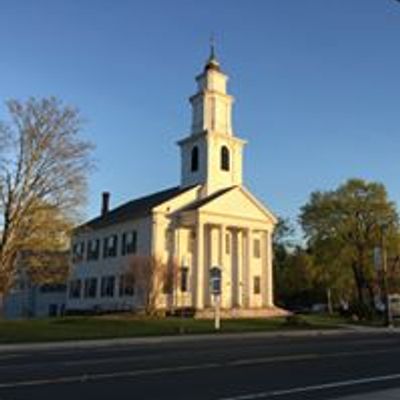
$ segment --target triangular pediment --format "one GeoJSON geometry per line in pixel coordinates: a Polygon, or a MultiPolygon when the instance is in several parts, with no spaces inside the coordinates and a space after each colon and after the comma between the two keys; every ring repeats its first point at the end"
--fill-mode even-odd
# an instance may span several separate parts
{"type": "Polygon", "coordinates": [[[198,210],[202,212],[206,212],[234,217],[243,218],[261,221],[275,225],[277,221],[277,219],[271,211],[270,211],[260,202],[246,189],[243,187],[236,187],[231,190],[229,190],[213,199],[198,207],[198,210]]]}

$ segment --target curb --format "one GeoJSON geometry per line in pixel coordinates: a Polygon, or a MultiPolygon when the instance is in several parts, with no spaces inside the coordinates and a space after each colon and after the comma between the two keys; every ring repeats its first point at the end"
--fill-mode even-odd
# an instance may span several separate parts
{"type": "Polygon", "coordinates": [[[344,325],[337,329],[292,331],[266,332],[231,333],[195,334],[181,335],[128,338],[102,339],[38,343],[8,344],[0,345],[0,353],[23,351],[67,350],[84,349],[92,349],[113,346],[130,346],[181,343],[197,341],[207,341],[234,340],[270,338],[297,338],[306,337],[333,336],[380,333],[389,334],[400,334],[400,329],[396,328],[373,328],[344,325]]]}

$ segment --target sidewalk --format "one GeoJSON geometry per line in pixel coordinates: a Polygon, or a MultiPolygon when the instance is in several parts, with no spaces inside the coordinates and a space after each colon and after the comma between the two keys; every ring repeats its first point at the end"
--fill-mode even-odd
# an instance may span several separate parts
{"type": "Polygon", "coordinates": [[[360,334],[373,334],[381,333],[400,334],[400,328],[382,328],[368,327],[349,325],[342,325],[340,329],[310,330],[302,330],[266,332],[226,333],[174,335],[175,336],[160,336],[110,339],[69,341],[57,342],[35,343],[9,344],[0,344],[0,353],[22,351],[64,350],[73,349],[97,348],[113,346],[128,346],[141,345],[162,344],[197,341],[241,340],[246,339],[269,338],[292,338],[330,336],[360,334]]]}

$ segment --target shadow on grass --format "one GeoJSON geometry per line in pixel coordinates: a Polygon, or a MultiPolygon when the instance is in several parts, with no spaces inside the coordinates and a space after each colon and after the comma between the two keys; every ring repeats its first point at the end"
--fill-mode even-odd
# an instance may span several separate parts
{"type": "MultiPolygon", "coordinates": [[[[120,315],[69,317],[46,319],[10,321],[0,321],[0,343],[12,343],[47,342],[75,340],[82,340],[139,337],[187,334],[202,334],[214,332],[214,322],[210,320],[199,320],[188,318],[151,318],[130,316],[125,314],[120,315]]],[[[250,319],[238,319],[222,320],[220,333],[263,332],[270,332],[309,329],[327,329],[338,328],[338,320],[296,315],[288,318],[250,319]]]]}

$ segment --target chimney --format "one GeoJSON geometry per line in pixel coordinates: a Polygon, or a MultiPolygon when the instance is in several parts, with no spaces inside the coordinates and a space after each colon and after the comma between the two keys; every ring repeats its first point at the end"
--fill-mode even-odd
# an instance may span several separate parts
{"type": "Polygon", "coordinates": [[[110,193],[108,192],[103,192],[102,195],[101,216],[105,216],[108,213],[109,209],[110,197],[110,193]]]}

